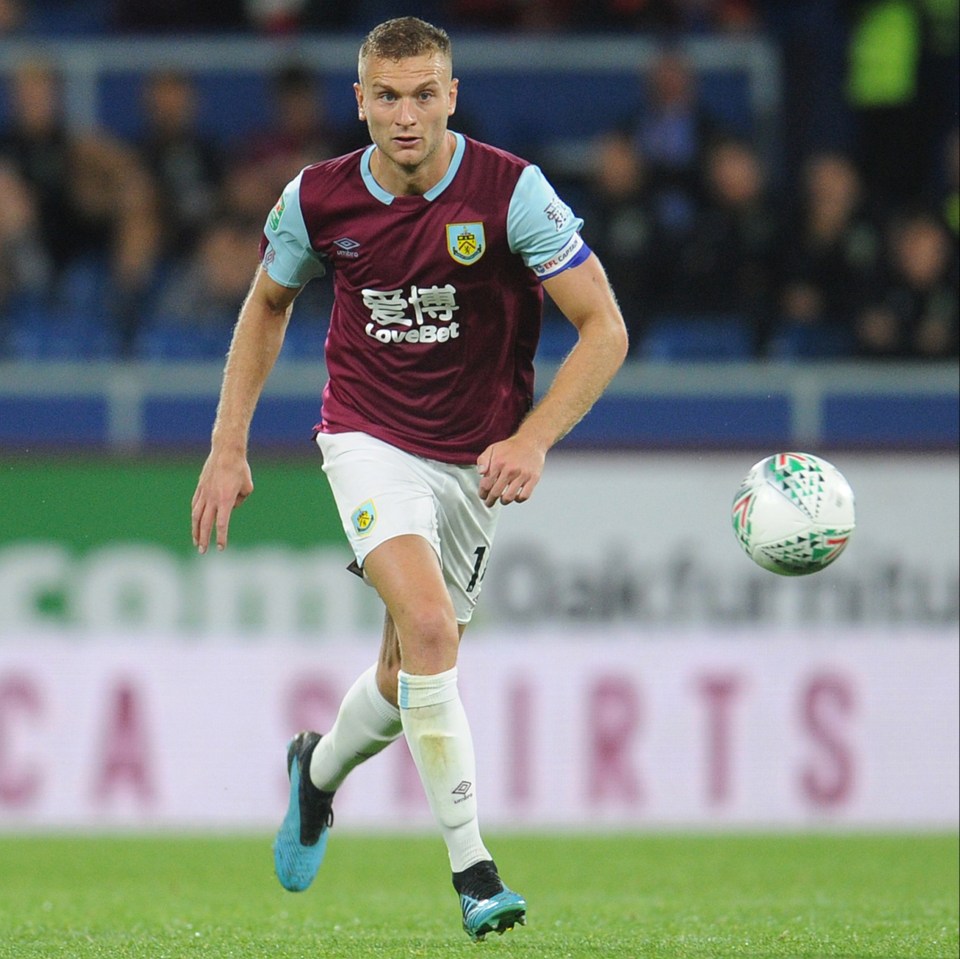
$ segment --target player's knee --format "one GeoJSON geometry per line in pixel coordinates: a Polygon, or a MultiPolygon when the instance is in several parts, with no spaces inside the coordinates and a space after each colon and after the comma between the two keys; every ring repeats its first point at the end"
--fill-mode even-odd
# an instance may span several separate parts
{"type": "Polygon", "coordinates": [[[441,672],[455,665],[459,641],[459,630],[451,610],[425,608],[410,616],[401,637],[401,659],[404,668],[417,667],[411,671],[423,673],[441,672]]]}

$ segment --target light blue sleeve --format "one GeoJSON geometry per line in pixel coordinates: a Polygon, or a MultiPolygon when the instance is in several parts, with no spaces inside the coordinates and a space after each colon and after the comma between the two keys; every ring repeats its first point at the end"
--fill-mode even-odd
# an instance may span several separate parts
{"type": "Polygon", "coordinates": [[[526,265],[532,269],[542,281],[582,261],[590,253],[579,235],[583,222],[558,195],[538,166],[532,165],[525,168],[519,178],[509,205],[507,219],[507,232],[510,249],[522,257],[526,265]]]}
{"type": "Polygon", "coordinates": [[[325,275],[326,268],[323,260],[311,247],[307,230],[301,211],[299,192],[302,172],[287,185],[276,205],[270,213],[264,227],[264,234],[267,242],[262,259],[263,266],[270,277],[279,284],[291,288],[299,288],[312,278],[325,275]]]}

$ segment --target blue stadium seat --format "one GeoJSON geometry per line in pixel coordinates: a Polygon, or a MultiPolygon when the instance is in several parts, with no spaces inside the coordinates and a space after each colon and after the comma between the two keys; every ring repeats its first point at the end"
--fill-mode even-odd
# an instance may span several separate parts
{"type": "Polygon", "coordinates": [[[548,314],[544,319],[537,354],[538,358],[550,360],[561,360],[565,358],[577,341],[577,333],[575,328],[571,323],[561,316],[553,317],[548,314]]]}
{"type": "Polygon", "coordinates": [[[82,360],[114,358],[119,353],[116,335],[109,325],[109,320],[103,314],[79,310],[69,311],[40,307],[19,314],[8,338],[8,351],[13,358],[28,360],[82,360]]]}
{"type": "Polygon", "coordinates": [[[55,286],[54,295],[63,310],[92,312],[101,311],[110,300],[110,273],[109,266],[105,258],[96,256],[82,256],[68,263],[58,275],[55,286]]]}
{"type": "Polygon", "coordinates": [[[136,337],[133,354],[142,360],[204,360],[225,358],[229,346],[231,333],[229,325],[223,328],[199,327],[192,328],[179,324],[158,322],[142,330],[136,337]]]}
{"type": "Polygon", "coordinates": [[[770,358],[789,360],[822,359],[837,359],[848,358],[853,355],[855,345],[851,333],[845,329],[820,325],[812,326],[804,326],[789,324],[779,329],[771,338],[767,353],[770,358]]]}
{"type": "Polygon", "coordinates": [[[324,355],[324,348],[327,329],[327,322],[309,320],[305,322],[296,312],[287,329],[279,360],[322,360],[324,355]]]}
{"type": "Polygon", "coordinates": [[[738,316],[718,315],[698,316],[661,316],[654,319],[641,340],[639,354],[641,358],[657,361],[702,360],[728,361],[750,359],[754,353],[752,332],[746,318],[738,316]]]}
{"type": "Polygon", "coordinates": [[[118,354],[118,339],[110,307],[114,301],[109,292],[109,281],[106,264],[99,259],[91,257],[75,261],[62,269],[50,293],[19,298],[9,313],[10,328],[6,350],[15,358],[41,360],[108,359],[118,354]]]}
{"type": "Polygon", "coordinates": [[[109,22],[110,14],[110,5],[108,0],[85,0],[81,3],[71,0],[34,0],[34,2],[23,4],[25,16],[23,28],[26,34],[47,37],[69,37],[98,36],[104,33],[109,22]]]}

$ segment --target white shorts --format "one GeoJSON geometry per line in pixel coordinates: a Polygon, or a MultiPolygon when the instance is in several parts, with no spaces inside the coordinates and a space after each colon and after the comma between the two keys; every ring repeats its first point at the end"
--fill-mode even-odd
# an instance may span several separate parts
{"type": "Polygon", "coordinates": [[[480,592],[501,506],[487,507],[479,496],[480,474],[475,466],[457,466],[413,455],[361,432],[333,434],[317,433],[316,440],[346,535],[361,569],[368,553],[387,540],[403,534],[421,535],[432,545],[438,557],[459,624],[469,623],[480,592]]]}

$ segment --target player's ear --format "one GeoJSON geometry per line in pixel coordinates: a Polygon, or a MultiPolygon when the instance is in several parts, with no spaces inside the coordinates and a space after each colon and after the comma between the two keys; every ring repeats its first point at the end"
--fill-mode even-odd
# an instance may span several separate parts
{"type": "Polygon", "coordinates": [[[354,83],[353,86],[358,108],[358,117],[361,121],[365,121],[366,117],[364,106],[364,100],[362,86],[358,83],[354,83]]]}
{"type": "Polygon", "coordinates": [[[448,105],[448,116],[453,115],[455,111],[456,107],[459,80],[457,78],[453,78],[450,85],[448,105]]]}

